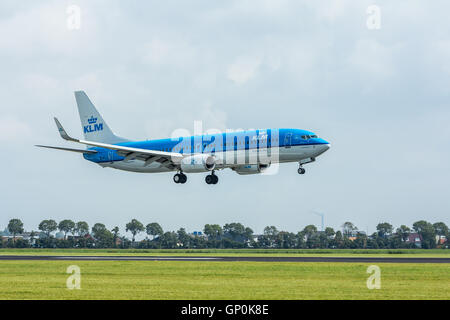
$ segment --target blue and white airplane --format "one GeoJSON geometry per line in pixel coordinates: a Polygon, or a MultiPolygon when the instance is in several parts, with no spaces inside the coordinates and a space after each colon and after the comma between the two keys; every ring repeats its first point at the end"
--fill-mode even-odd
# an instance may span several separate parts
{"type": "Polygon", "coordinates": [[[86,149],[77,149],[38,145],[40,147],[81,153],[85,159],[103,166],[127,171],[149,173],[176,171],[173,179],[175,183],[184,184],[187,180],[186,173],[208,173],[205,179],[207,184],[215,184],[219,181],[215,171],[229,168],[242,175],[263,173],[272,164],[291,162],[299,162],[298,174],[305,174],[304,165],[315,161],[317,157],[329,149],[331,145],[312,132],[298,129],[272,129],[231,132],[154,140],[138,141],[132,141],[115,135],[83,91],[76,91],[75,95],[85,140],[75,139],[68,135],[56,117],[55,121],[62,139],[86,145],[86,149]]]}

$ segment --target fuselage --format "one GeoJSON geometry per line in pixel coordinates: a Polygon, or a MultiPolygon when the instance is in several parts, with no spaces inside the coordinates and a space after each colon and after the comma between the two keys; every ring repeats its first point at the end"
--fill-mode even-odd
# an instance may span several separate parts
{"type": "MultiPolygon", "coordinates": [[[[166,152],[175,152],[187,156],[191,155],[204,154],[212,155],[216,160],[216,169],[231,168],[239,166],[291,162],[300,162],[308,158],[314,161],[316,157],[329,149],[329,143],[312,132],[299,129],[268,129],[264,130],[254,130],[222,133],[174,138],[119,143],[115,145],[128,147],[166,152]]],[[[168,167],[156,161],[148,164],[141,160],[120,156],[117,151],[103,148],[96,147],[88,149],[98,152],[94,154],[83,154],[84,158],[105,167],[109,167],[122,170],[137,172],[149,172],[147,173],[174,171],[179,169],[168,167]]]]}

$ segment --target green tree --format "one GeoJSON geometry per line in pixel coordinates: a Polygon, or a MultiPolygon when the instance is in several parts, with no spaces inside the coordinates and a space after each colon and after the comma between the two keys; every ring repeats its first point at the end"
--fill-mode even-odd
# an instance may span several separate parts
{"type": "Polygon", "coordinates": [[[335,235],[335,233],[334,229],[330,227],[326,227],[324,233],[325,231],[325,234],[328,239],[332,239],[335,235]]]}
{"type": "Polygon", "coordinates": [[[433,224],[433,227],[437,236],[439,236],[439,240],[443,235],[446,239],[447,244],[449,241],[449,229],[447,225],[445,223],[441,222],[438,222],[433,224]]]}
{"type": "Polygon", "coordinates": [[[87,222],[83,221],[80,221],[75,224],[74,232],[80,237],[85,235],[89,233],[89,226],[87,222]]]}
{"type": "Polygon", "coordinates": [[[401,242],[406,242],[406,241],[408,238],[411,231],[411,229],[405,225],[401,225],[400,227],[396,229],[396,233],[398,237],[403,241],[401,242]]]}
{"type": "Polygon", "coordinates": [[[447,236],[449,233],[449,229],[447,225],[445,223],[441,222],[438,222],[433,224],[433,228],[435,229],[435,233],[440,236],[447,236]]]}
{"type": "Polygon", "coordinates": [[[344,237],[348,238],[348,237],[352,236],[357,229],[357,228],[353,223],[349,222],[345,222],[342,226],[343,232],[344,237]]]}
{"type": "Polygon", "coordinates": [[[264,235],[275,237],[279,232],[275,226],[266,226],[263,231],[264,235]]]}
{"type": "Polygon", "coordinates": [[[306,236],[307,240],[314,236],[317,232],[317,227],[314,225],[307,225],[303,230],[304,235],[306,236]]]}
{"type": "Polygon", "coordinates": [[[190,246],[191,240],[190,242],[191,238],[188,234],[184,228],[180,228],[177,232],[177,236],[179,241],[184,248],[189,248],[190,246]]]}
{"type": "Polygon", "coordinates": [[[264,229],[263,233],[266,238],[268,241],[267,247],[274,247],[276,244],[277,237],[279,233],[278,229],[274,226],[266,226],[264,229]]]}
{"type": "Polygon", "coordinates": [[[113,240],[114,236],[113,236],[112,232],[109,231],[104,224],[100,223],[96,223],[92,228],[92,234],[96,241],[95,242],[95,246],[98,248],[105,248],[112,247],[113,245],[113,240]]]}
{"type": "Polygon", "coordinates": [[[176,233],[174,232],[167,232],[160,236],[160,237],[159,241],[161,242],[161,246],[164,248],[170,249],[172,248],[176,248],[178,243],[178,238],[176,233]]]}
{"type": "Polygon", "coordinates": [[[245,227],[240,223],[228,223],[230,224],[225,224],[223,228],[224,235],[228,236],[230,238],[235,241],[243,240],[245,238],[244,233],[245,235],[245,227]]]}
{"type": "Polygon", "coordinates": [[[319,247],[322,248],[328,248],[330,240],[325,233],[326,232],[320,232],[318,237],[319,247]]]}
{"type": "Polygon", "coordinates": [[[342,232],[338,230],[335,235],[334,241],[334,245],[338,248],[343,248],[344,246],[344,240],[342,232]]]}
{"type": "Polygon", "coordinates": [[[116,246],[116,245],[118,237],[119,231],[119,227],[118,226],[114,227],[111,231],[113,234],[113,244],[115,248],[116,246]]]}
{"type": "Polygon", "coordinates": [[[385,238],[391,235],[393,231],[393,226],[390,224],[386,222],[382,223],[379,223],[376,227],[379,236],[385,238]]]}
{"type": "Polygon", "coordinates": [[[96,238],[102,234],[106,230],[107,230],[105,225],[101,223],[96,223],[92,228],[92,235],[96,238]]]}
{"type": "Polygon", "coordinates": [[[126,232],[130,231],[132,234],[132,241],[134,244],[135,240],[135,236],[139,233],[144,231],[145,229],[143,224],[137,220],[136,219],[132,219],[132,221],[126,224],[126,232]]]}
{"type": "Polygon", "coordinates": [[[203,231],[206,236],[211,240],[218,240],[222,237],[223,233],[223,230],[221,226],[217,224],[206,224],[203,231]]]}
{"type": "Polygon", "coordinates": [[[316,248],[320,247],[320,237],[318,232],[317,231],[317,227],[314,225],[308,225],[303,229],[302,233],[305,235],[306,241],[306,246],[309,248],[316,248]]]}
{"type": "Polygon", "coordinates": [[[248,242],[253,240],[253,235],[254,231],[251,228],[247,227],[246,227],[243,234],[244,238],[245,241],[249,241],[248,242]]]}
{"type": "Polygon", "coordinates": [[[426,221],[422,220],[418,221],[413,224],[413,228],[422,238],[422,247],[425,248],[434,248],[436,245],[436,234],[435,229],[432,224],[426,221]]]}
{"type": "Polygon", "coordinates": [[[72,232],[72,233],[74,232],[75,224],[72,220],[66,220],[63,220],[59,223],[58,228],[61,232],[64,232],[64,239],[66,239],[67,235],[67,233],[72,232]]]}
{"type": "Polygon", "coordinates": [[[11,219],[8,224],[8,226],[7,228],[9,232],[13,234],[13,241],[15,244],[15,238],[17,234],[20,234],[24,232],[23,224],[21,220],[19,219],[11,219]]]}
{"type": "Polygon", "coordinates": [[[283,231],[281,231],[277,234],[276,239],[276,247],[285,249],[294,248],[296,244],[296,237],[294,233],[283,231]]]}
{"type": "Polygon", "coordinates": [[[305,248],[306,243],[305,239],[305,235],[303,231],[299,231],[296,235],[296,243],[297,241],[296,247],[299,248],[305,248]]]}
{"type": "Polygon", "coordinates": [[[48,220],[44,220],[39,224],[38,229],[45,233],[49,239],[51,232],[52,232],[56,231],[58,227],[57,222],[54,220],[50,219],[48,220]]]}
{"type": "Polygon", "coordinates": [[[113,241],[114,238],[113,233],[106,229],[104,229],[99,231],[98,231],[96,235],[96,247],[101,248],[109,248],[114,246],[114,242],[113,241]]]}
{"type": "Polygon", "coordinates": [[[366,248],[367,244],[367,235],[365,233],[359,232],[358,231],[356,238],[353,242],[355,244],[357,248],[366,248]]]}
{"type": "Polygon", "coordinates": [[[156,236],[160,236],[164,234],[162,227],[158,224],[158,223],[155,222],[147,224],[146,228],[146,232],[147,234],[152,236],[152,240],[154,240],[156,236]]]}

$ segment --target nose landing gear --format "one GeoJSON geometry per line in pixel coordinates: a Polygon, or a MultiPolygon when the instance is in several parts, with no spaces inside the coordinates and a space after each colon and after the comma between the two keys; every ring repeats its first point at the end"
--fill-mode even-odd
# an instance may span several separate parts
{"type": "Polygon", "coordinates": [[[183,184],[186,183],[187,179],[187,176],[181,172],[176,174],[175,174],[173,178],[174,182],[178,184],[179,183],[183,184]]]}
{"type": "Polygon", "coordinates": [[[217,178],[219,177],[214,174],[214,170],[211,174],[206,176],[205,178],[205,182],[208,184],[217,184],[219,179],[217,178]]]}
{"type": "Polygon", "coordinates": [[[304,159],[300,161],[299,162],[298,174],[302,174],[301,175],[305,174],[306,170],[303,167],[304,164],[306,164],[310,163],[315,162],[316,159],[313,157],[305,159],[304,159]]]}

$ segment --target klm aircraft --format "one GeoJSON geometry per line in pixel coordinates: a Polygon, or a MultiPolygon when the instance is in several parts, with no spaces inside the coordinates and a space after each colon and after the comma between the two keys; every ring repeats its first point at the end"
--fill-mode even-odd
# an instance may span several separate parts
{"type": "Polygon", "coordinates": [[[38,145],[40,147],[81,153],[86,160],[96,163],[103,167],[108,167],[127,171],[147,173],[166,172],[173,171],[177,173],[173,176],[174,183],[186,184],[187,178],[186,173],[207,173],[205,180],[207,184],[215,184],[219,181],[215,171],[229,168],[239,174],[243,175],[264,173],[272,164],[291,162],[299,162],[298,174],[305,174],[304,165],[315,161],[317,157],[329,149],[330,144],[312,132],[298,129],[273,129],[232,132],[155,140],[137,141],[132,141],[115,135],[84,92],[78,90],[75,95],[85,140],[71,138],[64,129],[59,121],[55,118],[56,125],[62,138],[69,141],[85,145],[87,149],[78,149],[38,145]]]}

